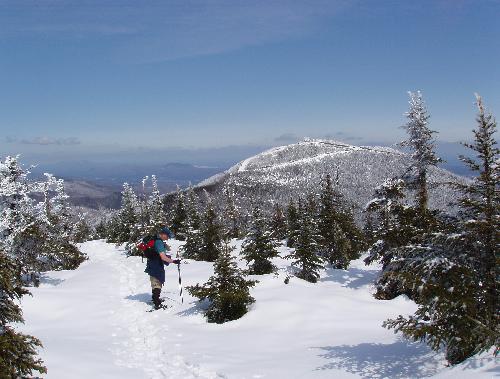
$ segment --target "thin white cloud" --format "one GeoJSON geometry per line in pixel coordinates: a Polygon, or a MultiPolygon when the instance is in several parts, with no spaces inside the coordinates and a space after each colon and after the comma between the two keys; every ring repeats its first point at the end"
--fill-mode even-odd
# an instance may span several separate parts
{"type": "Polygon", "coordinates": [[[170,60],[185,57],[218,53],[238,49],[242,47],[286,40],[292,38],[298,38],[319,31],[331,17],[358,0],[175,0],[162,2],[150,1],[139,2],[128,0],[103,2],[83,0],[77,1],[63,0],[59,1],[8,1],[0,6],[0,15],[0,23],[2,27],[0,38],[5,38],[16,33],[29,33],[46,37],[70,38],[91,36],[95,34],[110,36],[113,44],[110,49],[116,59],[137,62],[148,62],[170,60]]]}
{"type": "Polygon", "coordinates": [[[275,142],[286,143],[296,142],[300,139],[296,134],[292,133],[285,133],[278,136],[274,139],[275,142]]]}
{"type": "Polygon", "coordinates": [[[76,137],[62,138],[52,138],[44,136],[40,137],[28,138],[19,139],[11,137],[6,137],[4,142],[11,143],[15,143],[27,145],[43,145],[41,146],[50,145],[69,146],[81,144],[80,140],[76,137]]]}

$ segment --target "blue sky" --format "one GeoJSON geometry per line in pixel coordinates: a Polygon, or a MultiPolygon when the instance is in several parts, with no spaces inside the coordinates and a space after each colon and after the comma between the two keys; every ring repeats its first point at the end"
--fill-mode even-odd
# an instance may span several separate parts
{"type": "Polygon", "coordinates": [[[500,0],[457,0],[407,1],[403,0],[217,1],[90,1],[82,0],[0,1],[0,150],[9,153],[64,159],[152,148],[158,150],[210,148],[230,146],[263,146],[288,143],[305,136],[333,138],[360,144],[374,142],[393,143],[404,137],[398,128],[404,121],[408,90],[423,90],[431,114],[431,127],[440,132],[439,139],[452,142],[468,138],[474,125],[474,92],[480,92],[492,113],[500,114],[500,0]]]}

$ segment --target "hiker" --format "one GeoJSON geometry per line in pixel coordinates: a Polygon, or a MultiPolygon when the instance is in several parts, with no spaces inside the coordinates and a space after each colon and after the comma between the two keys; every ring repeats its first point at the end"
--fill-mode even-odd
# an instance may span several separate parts
{"type": "Polygon", "coordinates": [[[160,297],[162,287],[165,281],[165,271],[164,266],[173,263],[178,265],[181,263],[180,259],[172,259],[170,255],[167,254],[168,251],[165,243],[169,238],[173,238],[173,233],[166,227],[162,227],[159,232],[154,238],[154,244],[151,249],[154,253],[148,256],[145,272],[150,276],[152,291],[152,298],[155,309],[160,309],[162,301],[160,297]]]}

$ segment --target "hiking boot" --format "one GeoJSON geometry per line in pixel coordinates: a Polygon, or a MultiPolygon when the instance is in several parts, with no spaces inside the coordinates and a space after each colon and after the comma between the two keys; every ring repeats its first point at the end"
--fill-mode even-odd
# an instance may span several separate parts
{"type": "Polygon", "coordinates": [[[160,298],[161,289],[157,288],[156,288],[152,290],[152,298],[155,309],[159,309],[161,308],[161,304],[162,302],[160,298]]]}

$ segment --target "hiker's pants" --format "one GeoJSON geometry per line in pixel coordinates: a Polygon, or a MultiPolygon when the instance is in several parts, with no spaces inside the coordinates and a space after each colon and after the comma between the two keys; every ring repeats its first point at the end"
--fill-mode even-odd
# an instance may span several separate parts
{"type": "Polygon", "coordinates": [[[152,289],[162,289],[162,285],[160,281],[155,277],[154,276],[150,276],[151,285],[152,289]]]}

